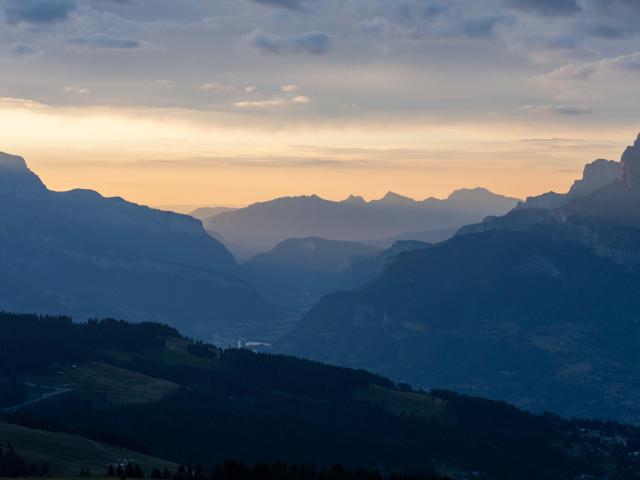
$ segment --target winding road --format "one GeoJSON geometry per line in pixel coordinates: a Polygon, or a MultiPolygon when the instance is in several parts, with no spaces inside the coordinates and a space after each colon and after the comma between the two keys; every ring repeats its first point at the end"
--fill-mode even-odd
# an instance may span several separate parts
{"type": "MultiPolygon", "coordinates": [[[[49,386],[39,386],[41,388],[49,391],[42,394],[38,397],[14,406],[4,408],[0,409],[0,411],[9,413],[18,411],[26,407],[31,406],[54,397],[71,392],[74,389],[67,385],[59,387],[49,386]]],[[[38,387],[38,385],[30,383],[26,383],[23,385],[30,387],[38,387]]]]}

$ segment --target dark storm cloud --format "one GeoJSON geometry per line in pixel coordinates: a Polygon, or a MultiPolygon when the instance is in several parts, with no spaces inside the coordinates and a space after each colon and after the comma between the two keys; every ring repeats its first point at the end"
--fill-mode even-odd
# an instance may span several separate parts
{"type": "Polygon", "coordinates": [[[6,20],[12,25],[23,23],[39,25],[59,23],[68,19],[70,14],[79,7],[75,0],[6,0],[4,9],[6,20]]]}
{"type": "Polygon", "coordinates": [[[578,1],[579,0],[505,0],[507,6],[523,11],[545,16],[569,16],[577,14],[581,12],[582,8],[578,1]]]}

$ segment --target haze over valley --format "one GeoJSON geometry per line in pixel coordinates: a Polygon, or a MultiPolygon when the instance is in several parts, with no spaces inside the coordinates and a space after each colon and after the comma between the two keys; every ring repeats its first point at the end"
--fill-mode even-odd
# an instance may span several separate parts
{"type": "Polygon", "coordinates": [[[640,480],[640,48],[640,0],[0,0],[0,480],[640,480]]]}

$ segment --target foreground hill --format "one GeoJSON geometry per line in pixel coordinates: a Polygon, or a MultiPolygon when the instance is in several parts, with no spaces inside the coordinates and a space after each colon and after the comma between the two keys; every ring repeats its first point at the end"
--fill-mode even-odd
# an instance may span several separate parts
{"type": "Polygon", "coordinates": [[[403,253],[372,283],[359,291],[331,295],[320,301],[281,344],[282,351],[342,365],[365,368],[424,387],[440,386],[470,393],[503,399],[536,411],[552,410],[567,415],[592,416],[640,422],[640,354],[637,346],[640,335],[640,298],[636,290],[640,280],[640,138],[622,157],[621,176],[594,191],[587,189],[560,202],[558,208],[519,208],[505,216],[486,220],[481,224],[465,227],[456,238],[430,248],[403,253]]]}
{"type": "Polygon", "coordinates": [[[159,320],[179,327],[190,334],[205,338],[228,330],[241,329],[258,316],[267,320],[273,311],[249,284],[239,278],[236,264],[231,254],[223,245],[206,234],[200,222],[188,216],[155,210],[127,202],[120,198],[105,198],[93,191],[83,190],[56,192],[48,190],[20,157],[0,153],[0,285],[0,307],[14,311],[69,314],[78,319],[106,316],[123,317],[138,321],[159,320]]]}
{"type": "Polygon", "coordinates": [[[390,192],[382,199],[366,202],[360,197],[353,197],[341,202],[328,201],[317,196],[289,197],[255,204],[245,208],[217,215],[204,222],[206,228],[225,239],[228,244],[242,251],[265,252],[286,239],[316,237],[347,241],[371,241],[403,235],[407,232],[418,232],[456,228],[466,224],[479,221],[489,215],[502,215],[515,207],[519,200],[491,193],[484,188],[458,190],[443,200],[432,198],[418,201],[390,192]]]}
{"type": "MultiPolygon", "coordinates": [[[[229,458],[252,463],[260,461],[284,461],[320,466],[338,463],[345,466],[377,468],[385,472],[438,472],[462,479],[467,477],[494,479],[571,479],[590,474],[597,478],[634,478],[640,467],[632,453],[639,448],[640,429],[613,423],[562,420],[552,415],[535,416],[505,404],[461,396],[446,391],[418,392],[366,372],[333,367],[287,357],[255,354],[245,350],[221,350],[183,338],[173,329],[154,324],[132,324],[110,321],[74,324],[68,319],[0,314],[0,379],[0,399],[13,391],[13,401],[6,405],[5,422],[89,437],[95,441],[105,440],[173,461],[208,466],[229,458]],[[42,388],[63,388],[64,393],[44,398],[42,388]],[[137,393],[126,397],[120,393],[127,382],[137,393]]],[[[32,453],[41,448],[38,435],[20,442],[20,450],[32,453]]],[[[65,442],[59,443],[60,457],[67,456],[65,442]]]]}
{"type": "Polygon", "coordinates": [[[174,472],[179,467],[175,463],[164,461],[142,453],[96,441],[78,436],[30,428],[4,422],[0,422],[0,438],[4,446],[10,444],[17,454],[28,463],[38,465],[46,464],[50,474],[56,476],[73,477],[83,470],[98,473],[104,473],[107,465],[132,462],[141,467],[144,471],[149,472],[155,469],[162,471],[166,468],[174,472]]]}

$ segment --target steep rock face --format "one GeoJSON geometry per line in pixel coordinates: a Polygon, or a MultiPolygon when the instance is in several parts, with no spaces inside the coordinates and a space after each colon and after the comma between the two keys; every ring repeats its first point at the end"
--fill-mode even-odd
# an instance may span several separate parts
{"type": "Polygon", "coordinates": [[[622,157],[622,181],[627,187],[633,190],[640,190],[640,136],[639,134],[633,146],[629,146],[624,153],[622,157]]]}
{"type": "Polygon", "coordinates": [[[530,197],[524,202],[519,204],[517,208],[534,208],[555,209],[560,207],[574,199],[585,196],[602,188],[610,184],[621,177],[621,163],[609,160],[599,159],[591,163],[587,164],[584,168],[582,179],[576,180],[567,194],[561,194],[553,192],[548,192],[538,196],[530,197]]]}
{"type": "Polygon", "coordinates": [[[620,177],[621,171],[621,163],[603,159],[599,159],[585,166],[582,179],[575,181],[569,192],[569,196],[573,198],[587,195],[611,183],[620,177]]]}
{"type": "Polygon", "coordinates": [[[459,230],[458,235],[463,235],[494,230],[527,231],[553,231],[554,235],[563,237],[587,246],[600,255],[609,257],[620,263],[631,265],[640,265],[640,140],[636,140],[634,144],[626,149],[620,163],[604,161],[600,161],[585,170],[585,177],[581,183],[576,182],[572,194],[563,195],[554,199],[554,206],[550,208],[534,208],[532,202],[528,208],[518,208],[504,216],[485,219],[483,223],[468,225],[459,230]],[[615,179],[596,190],[583,194],[610,178],[615,179]],[[584,192],[579,196],[575,191],[584,192]]]}
{"type": "Polygon", "coordinates": [[[50,192],[20,157],[1,155],[0,160],[0,285],[0,309],[22,312],[67,314],[78,319],[109,316],[137,321],[160,321],[179,327],[191,335],[210,340],[214,334],[245,325],[257,318],[269,318],[271,307],[258,296],[253,287],[241,279],[234,258],[223,245],[206,234],[201,223],[192,217],[157,210],[127,202],[120,198],[105,198],[91,190],[75,190],[64,192],[50,192]]]}

